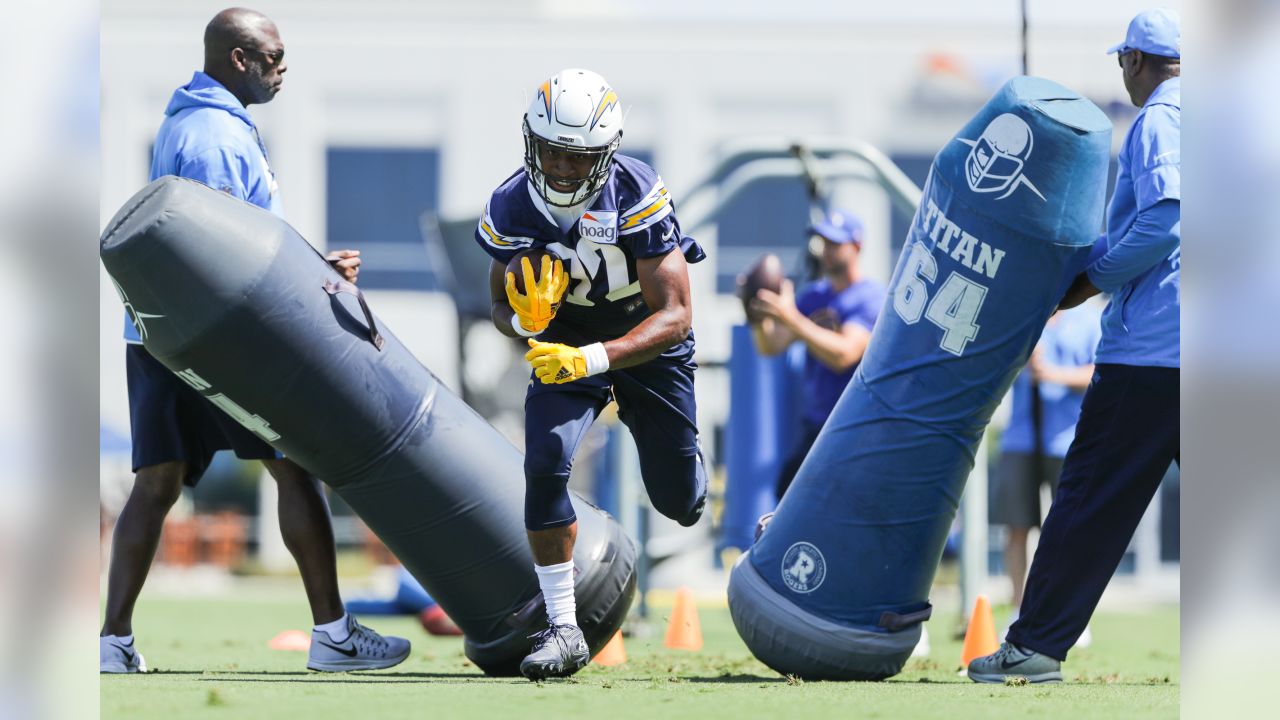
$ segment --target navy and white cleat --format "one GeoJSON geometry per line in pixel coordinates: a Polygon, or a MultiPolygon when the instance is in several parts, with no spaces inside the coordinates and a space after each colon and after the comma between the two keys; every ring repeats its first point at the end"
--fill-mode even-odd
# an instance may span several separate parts
{"type": "Polygon", "coordinates": [[[551,677],[569,677],[590,662],[590,653],[581,629],[573,625],[553,625],[547,629],[533,636],[536,640],[533,651],[521,661],[520,671],[526,678],[536,681],[551,677]]]}

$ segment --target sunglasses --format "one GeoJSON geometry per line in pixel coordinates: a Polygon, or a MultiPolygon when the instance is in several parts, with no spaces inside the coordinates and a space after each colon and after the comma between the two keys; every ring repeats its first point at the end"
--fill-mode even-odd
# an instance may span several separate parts
{"type": "Polygon", "coordinates": [[[268,52],[255,48],[242,48],[247,52],[253,52],[269,60],[272,65],[277,66],[283,62],[285,55],[285,50],[282,48],[273,52],[268,52]]]}

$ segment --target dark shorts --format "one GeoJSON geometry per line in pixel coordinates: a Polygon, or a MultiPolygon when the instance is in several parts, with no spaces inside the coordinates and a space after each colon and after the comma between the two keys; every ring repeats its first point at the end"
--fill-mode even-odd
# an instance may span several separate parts
{"type": "Polygon", "coordinates": [[[1023,528],[1040,527],[1042,514],[1040,499],[1040,487],[1047,483],[1052,494],[1056,491],[1058,479],[1063,465],[1063,458],[1043,455],[1040,477],[1036,477],[1033,454],[1029,453],[1005,452],[1000,456],[993,479],[995,485],[993,501],[989,523],[1023,528]]]}
{"type": "Polygon", "coordinates": [[[282,457],[275,449],[220,410],[153,357],[141,345],[129,344],[126,350],[126,362],[132,438],[132,464],[134,473],[140,468],[176,461],[186,462],[188,469],[183,481],[192,487],[197,483],[217,451],[231,449],[241,459],[276,459],[282,457]]]}
{"type": "MultiPolygon", "coordinates": [[[[700,505],[706,494],[707,482],[699,447],[694,390],[694,362],[664,356],[643,364],[559,385],[546,385],[531,377],[525,404],[525,475],[528,482],[564,481],[568,477],[576,451],[588,427],[611,400],[617,401],[619,418],[630,430],[638,451],[641,476],[655,509],[668,517],[684,519],[700,505]]],[[[536,519],[538,527],[553,527],[557,524],[554,518],[536,519]]]]}

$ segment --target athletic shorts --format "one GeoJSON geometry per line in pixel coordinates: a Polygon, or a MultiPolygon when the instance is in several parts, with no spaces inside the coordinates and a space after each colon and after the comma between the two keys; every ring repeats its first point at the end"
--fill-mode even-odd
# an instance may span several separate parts
{"type": "Polygon", "coordinates": [[[1043,455],[1040,478],[1035,477],[1034,458],[1031,453],[1005,452],[1000,455],[994,475],[995,491],[989,520],[990,524],[1027,528],[1040,526],[1042,514],[1040,499],[1040,486],[1048,483],[1051,494],[1056,492],[1057,483],[1063,464],[1063,458],[1043,455]]]}
{"type": "MultiPolygon", "coordinates": [[[[546,482],[550,478],[567,480],[577,448],[590,425],[611,400],[617,402],[619,419],[629,428],[637,448],[642,479],[654,508],[669,518],[686,520],[703,504],[707,490],[707,479],[699,444],[694,391],[694,364],[690,358],[659,357],[643,364],[563,384],[543,384],[531,375],[526,396],[525,471],[528,482],[546,482]]],[[[539,529],[555,526],[542,518],[533,518],[539,529]]]]}
{"type": "Polygon", "coordinates": [[[183,483],[193,487],[198,482],[217,451],[231,449],[239,458],[256,460],[277,459],[283,456],[263,440],[216,407],[157,360],[142,345],[130,344],[125,349],[132,438],[132,466],[135,473],[141,468],[174,461],[185,462],[188,467],[183,483]]]}

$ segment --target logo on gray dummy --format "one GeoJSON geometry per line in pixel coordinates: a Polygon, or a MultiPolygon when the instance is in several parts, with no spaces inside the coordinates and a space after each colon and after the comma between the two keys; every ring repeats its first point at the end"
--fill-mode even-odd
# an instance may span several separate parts
{"type": "Polygon", "coordinates": [[[826,573],[826,565],[822,554],[814,544],[806,542],[797,542],[790,547],[784,555],[781,568],[783,581],[792,591],[799,593],[808,593],[814,591],[823,583],[826,573]]]}
{"type": "Polygon", "coordinates": [[[965,162],[965,174],[968,186],[974,193],[1000,193],[995,199],[1004,199],[1020,186],[1025,186],[1043,201],[1045,197],[1022,172],[1034,146],[1034,137],[1030,128],[1022,118],[1011,113],[1005,113],[993,118],[977,140],[955,139],[971,148],[965,162]]]}
{"type": "Polygon", "coordinates": [[[149,319],[166,317],[162,314],[155,314],[138,311],[131,302],[121,286],[112,277],[111,279],[125,308],[127,316],[137,331],[141,340],[146,341],[149,337],[149,333],[143,320],[149,319]]]}

